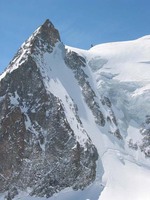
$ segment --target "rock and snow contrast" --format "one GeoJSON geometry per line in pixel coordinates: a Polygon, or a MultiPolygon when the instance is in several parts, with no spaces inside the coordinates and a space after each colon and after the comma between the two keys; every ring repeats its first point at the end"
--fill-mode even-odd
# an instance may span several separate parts
{"type": "Polygon", "coordinates": [[[120,42],[97,45],[88,50],[82,50],[67,46],[62,43],[58,32],[50,21],[46,19],[46,22],[35,31],[31,36],[21,47],[14,58],[4,72],[0,77],[0,200],[20,200],[46,200],[44,199],[54,200],[150,200],[150,195],[150,95],[150,35],[136,40],[127,42],[120,42]]]}

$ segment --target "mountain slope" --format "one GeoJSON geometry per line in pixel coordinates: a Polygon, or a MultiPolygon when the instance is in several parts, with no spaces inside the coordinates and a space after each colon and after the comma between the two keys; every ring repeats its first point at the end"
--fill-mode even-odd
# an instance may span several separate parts
{"type": "Polygon", "coordinates": [[[58,32],[50,22],[46,21],[22,46],[14,59],[1,77],[0,88],[0,92],[1,100],[0,104],[1,120],[1,128],[0,159],[1,163],[0,180],[0,192],[6,191],[9,188],[7,199],[14,196],[14,189],[17,194],[16,188],[23,190],[30,188],[30,195],[44,196],[48,197],[62,189],[68,187],[72,187],[77,190],[85,187],[95,179],[96,160],[98,159],[97,151],[86,132],[78,115],[77,107],[62,84],[61,80],[57,79],[59,68],[59,62],[64,69],[64,73],[67,68],[63,60],[63,54],[66,50],[60,40],[58,32]],[[47,58],[50,60],[46,65],[47,58]],[[54,71],[57,66],[57,72],[54,71]]]}
{"type": "MultiPolygon", "coordinates": [[[[149,166],[150,141],[149,132],[150,128],[149,124],[150,100],[150,68],[149,63],[150,57],[149,53],[150,45],[149,36],[147,36],[134,41],[111,43],[99,45],[92,48],[88,51],[67,47],[71,50],[76,51],[86,59],[87,64],[91,70],[96,87],[101,98],[109,98],[111,103],[113,112],[117,120],[117,123],[124,142],[123,146],[124,150],[119,148],[113,147],[113,148],[108,145],[108,151],[105,152],[102,161],[105,172],[103,178],[106,185],[99,200],[112,198],[117,199],[150,199],[150,194],[148,190],[150,172],[149,174],[150,164],[149,166]],[[108,167],[110,162],[111,167],[114,164],[113,168],[108,167]],[[118,160],[123,163],[119,165],[119,164],[118,160]],[[113,172],[117,170],[117,173],[113,172]]],[[[98,144],[95,146],[98,148],[98,144]]]]}
{"type": "Polygon", "coordinates": [[[6,198],[25,199],[32,199],[50,197],[50,200],[57,199],[73,200],[77,199],[104,200],[112,199],[117,200],[150,200],[149,186],[150,182],[150,164],[149,160],[150,154],[150,116],[149,112],[150,108],[150,98],[149,93],[150,87],[150,70],[149,63],[150,59],[149,52],[150,42],[148,36],[134,41],[103,44],[94,47],[87,51],[66,46],[61,43],[59,33],[48,19],[44,24],[37,29],[27,41],[23,44],[15,57],[0,78],[0,111],[1,115],[0,139],[0,159],[1,163],[0,174],[0,191],[5,193],[1,195],[0,199],[6,198]],[[34,195],[38,197],[30,197],[34,195]]]}

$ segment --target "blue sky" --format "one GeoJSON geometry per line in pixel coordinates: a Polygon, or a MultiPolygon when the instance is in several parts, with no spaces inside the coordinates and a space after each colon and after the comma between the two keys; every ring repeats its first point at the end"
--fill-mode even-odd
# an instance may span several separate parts
{"type": "Polygon", "coordinates": [[[59,30],[61,38],[64,44],[85,49],[89,49],[91,44],[98,44],[108,42],[127,40],[135,39],[150,34],[150,0],[0,0],[0,73],[6,67],[20,46],[32,33],[32,32],[48,18],[49,18],[58,30],[59,30]]]}

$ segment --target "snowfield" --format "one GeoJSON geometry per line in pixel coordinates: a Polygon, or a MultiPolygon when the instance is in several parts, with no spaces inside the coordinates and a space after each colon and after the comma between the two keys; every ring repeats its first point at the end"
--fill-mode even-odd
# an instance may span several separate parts
{"type": "MultiPolygon", "coordinates": [[[[150,115],[150,36],[146,36],[133,41],[102,44],[95,46],[89,50],[82,50],[66,46],[66,49],[76,52],[86,59],[87,65],[86,73],[94,91],[99,99],[106,96],[111,100],[113,110],[117,119],[118,124],[123,140],[118,139],[109,133],[110,128],[108,122],[105,127],[98,126],[95,122],[95,118],[85,102],[70,69],[65,65],[61,51],[61,45],[57,44],[56,49],[51,55],[45,54],[43,58],[45,63],[41,63],[41,59],[38,60],[39,66],[49,66],[42,69],[42,74],[45,79],[45,83],[48,90],[61,99],[65,108],[67,119],[72,128],[76,134],[80,143],[84,146],[84,138],[88,137],[83,131],[73,112],[74,108],[74,101],[78,107],[78,113],[84,128],[99,152],[99,158],[97,162],[97,173],[96,180],[92,184],[82,191],[73,191],[70,187],[54,195],[48,200],[150,200],[150,161],[140,150],[140,148],[134,149],[128,146],[130,138],[134,144],[136,143],[140,146],[142,138],[140,131],[141,124],[145,122],[146,115],[150,115]],[[58,68],[55,68],[56,64],[58,68]]],[[[29,197],[29,191],[21,192],[15,198],[15,200],[46,200],[46,198],[29,197]]],[[[106,117],[109,113],[109,110],[101,106],[101,108],[106,117]]],[[[4,199],[5,194],[0,194],[0,200],[4,199]]],[[[114,127],[110,124],[112,131],[114,127]]]]}
{"type": "MultiPolygon", "coordinates": [[[[128,141],[131,139],[134,143],[141,144],[142,136],[139,130],[141,125],[145,120],[145,116],[150,114],[150,40],[150,36],[146,36],[133,41],[108,43],[95,46],[87,51],[68,47],[69,49],[77,52],[86,59],[92,74],[96,88],[100,96],[108,96],[113,105],[113,109],[117,118],[121,133],[124,138],[125,144],[120,144],[120,147],[112,140],[108,142],[103,134],[99,138],[98,131],[94,136],[90,135],[99,152],[102,161],[102,165],[104,169],[104,173],[102,181],[102,185],[104,185],[104,189],[98,199],[101,200],[134,200],[132,199],[141,200],[150,200],[150,194],[149,186],[150,182],[150,163],[148,158],[146,159],[138,148],[136,151],[128,147],[128,141]]],[[[100,130],[103,132],[108,132],[105,130],[100,130]]]]}

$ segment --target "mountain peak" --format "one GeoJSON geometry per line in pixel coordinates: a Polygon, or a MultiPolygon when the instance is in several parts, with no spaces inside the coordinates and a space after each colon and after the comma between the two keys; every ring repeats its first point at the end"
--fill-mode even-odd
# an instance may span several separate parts
{"type": "Polygon", "coordinates": [[[60,37],[58,30],[57,30],[49,19],[48,19],[38,28],[37,35],[39,38],[47,42],[52,46],[54,46],[56,42],[60,41],[61,40],[60,37]]]}
{"type": "Polygon", "coordinates": [[[48,19],[45,19],[47,20],[43,23],[42,27],[48,28],[52,26],[53,27],[54,27],[53,23],[48,19]]]}
{"type": "Polygon", "coordinates": [[[37,51],[37,48],[39,51],[39,49],[43,51],[44,50],[52,52],[52,47],[54,47],[57,42],[61,41],[59,33],[59,31],[57,30],[49,19],[47,19],[41,26],[36,29],[36,30],[31,36],[22,46],[23,49],[25,49],[29,47],[31,53],[33,53],[37,51]]]}
{"type": "Polygon", "coordinates": [[[37,55],[38,54],[41,52],[46,52],[46,51],[50,53],[53,51],[53,47],[54,47],[56,43],[61,41],[59,33],[59,31],[57,30],[49,19],[47,19],[41,26],[37,28],[33,34],[21,45],[21,47],[16,54],[12,60],[9,64],[4,73],[0,76],[0,80],[9,72],[11,72],[24,62],[28,57],[28,55],[35,54],[37,55]]]}

